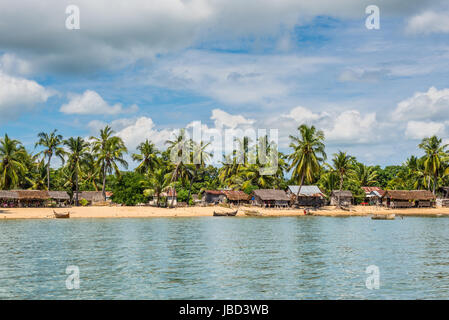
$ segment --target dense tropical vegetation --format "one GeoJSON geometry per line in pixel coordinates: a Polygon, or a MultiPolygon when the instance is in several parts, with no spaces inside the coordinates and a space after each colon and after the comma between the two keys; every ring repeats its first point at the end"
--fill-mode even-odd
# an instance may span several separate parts
{"type": "Polygon", "coordinates": [[[135,170],[127,171],[128,166],[127,157],[128,151],[122,139],[108,126],[101,130],[98,136],[87,139],[79,137],[64,138],[55,130],[49,133],[39,132],[34,152],[29,152],[20,141],[12,139],[7,135],[0,139],[0,190],[23,189],[52,190],[66,190],[73,198],[73,202],[78,206],[77,191],[101,191],[106,199],[106,191],[113,191],[113,201],[127,205],[133,205],[148,201],[149,197],[154,197],[158,205],[164,203],[163,194],[173,187],[177,190],[178,201],[192,203],[192,196],[208,189],[228,188],[242,190],[248,193],[260,188],[276,188],[285,189],[289,184],[300,185],[316,184],[329,195],[332,190],[351,190],[359,202],[363,199],[362,186],[378,186],[384,189],[425,189],[437,194],[440,186],[449,186],[449,151],[441,139],[435,136],[423,139],[418,146],[425,154],[420,157],[412,155],[401,165],[381,167],[365,165],[346,152],[340,150],[328,160],[325,150],[325,138],[323,132],[312,126],[300,125],[296,135],[290,135],[290,154],[278,153],[277,167],[270,175],[262,174],[267,163],[262,163],[257,155],[260,150],[271,150],[276,147],[264,136],[252,146],[248,137],[236,141],[245,152],[227,155],[219,166],[208,165],[212,155],[207,151],[208,143],[198,143],[186,138],[185,131],[181,130],[173,139],[166,141],[166,150],[160,150],[148,139],[140,144],[130,158],[135,164],[135,170]],[[190,154],[182,153],[182,146],[189,146],[190,154]]]}

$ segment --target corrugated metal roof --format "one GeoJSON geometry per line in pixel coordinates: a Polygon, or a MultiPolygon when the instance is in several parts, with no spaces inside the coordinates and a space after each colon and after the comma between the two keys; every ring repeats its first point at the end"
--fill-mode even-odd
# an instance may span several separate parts
{"type": "MultiPolygon", "coordinates": [[[[324,196],[323,192],[320,190],[318,186],[314,185],[303,185],[305,186],[301,186],[300,195],[301,196],[324,196]]],[[[292,186],[288,186],[288,188],[292,194],[296,195],[298,191],[299,187],[298,185],[290,185],[292,186]]]]}

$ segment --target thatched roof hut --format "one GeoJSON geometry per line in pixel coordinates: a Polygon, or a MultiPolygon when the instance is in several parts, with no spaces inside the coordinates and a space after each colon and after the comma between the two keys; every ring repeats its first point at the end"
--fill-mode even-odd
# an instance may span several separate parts
{"type": "Polygon", "coordinates": [[[433,193],[427,190],[387,190],[382,198],[383,204],[389,207],[396,208],[422,207],[432,207],[435,199],[433,193]]]}
{"type": "Polygon", "coordinates": [[[217,204],[223,202],[226,197],[222,190],[205,190],[203,194],[203,202],[208,203],[212,203],[217,204]]]}
{"type": "Polygon", "coordinates": [[[49,197],[54,200],[64,201],[69,200],[70,200],[70,197],[66,191],[48,191],[49,197]]]}
{"type": "Polygon", "coordinates": [[[320,189],[317,185],[305,185],[301,186],[301,188],[297,185],[290,185],[287,189],[287,194],[290,198],[292,203],[295,203],[300,206],[313,206],[315,207],[324,205],[326,196],[320,189]],[[300,190],[299,197],[296,196],[300,190]]]}
{"type": "Polygon", "coordinates": [[[243,202],[247,202],[250,200],[250,196],[243,191],[237,190],[226,190],[228,191],[223,191],[223,193],[226,197],[229,203],[230,202],[235,202],[239,203],[243,202]]]}
{"type": "Polygon", "coordinates": [[[435,197],[432,192],[431,192],[427,190],[387,190],[384,195],[383,197],[392,199],[397,200],[407,200],[405,201],[414,200],[433,200],[436,198],[435,197]]]}
{"type": "Polygon", "coordinates": [[[263,206],[267,206],[286,207],[289,205],[290,199],[284,190],[266,189],[253,190],[254,204],[263,206]]]}
{"type": "MultiPolygon", "coordinates": [[[[84,199],[91,203],[95,202],[99,202],[104,201],[104,197],[103,196],[102,191],[80,191],[78,196],[79,200],[82,199],[84,199]]],[[[76,196],[76,193],[75,191],[73,198],[77,197],[76,196]]]]}
{"type": "Polygon", "coordinates": [[[7,200],[18,200],[19,198],[19,196],[17,192],[16,191],[4,190],[0,190],[0,199],[7,200]]]}
{"type": "Polygon", "coordinates": [[[13,191],[17,192],[19,201],[20,200],[46,200],[50,199],[50,195],[49,195],[48,191],[36,190],[13,190],[13,191]]]}
{"type": "Polygon", "coordinates": [[[340,205],[344,205],[344,206],[352,204],[353,196],[351,191],[347,190],[343,190],[341,191],[337,190],[333,190],[331,194],[331,205],[338,205],[340,200],[340,205]]]}

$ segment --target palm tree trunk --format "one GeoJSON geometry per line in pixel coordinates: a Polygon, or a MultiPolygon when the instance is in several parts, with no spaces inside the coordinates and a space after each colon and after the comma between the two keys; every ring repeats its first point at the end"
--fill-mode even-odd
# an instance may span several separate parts
{"type": "Polygon", "coordinates": [[[433,195],[435,195],[436,189],[437,176],[435,173],[434,177],[433,186],[433,195]]]}
{"type": "MultiPolygon", "coordinates": [[[[172,184],[175,178],[176,178],[179,167],[179,166],[181,162],[179,162],[176,167],[171,180],[172,184]]],[[[173,207],[174,201],[174,196],[175,192],[174,191],[173,196],[171,202],[170,207],[173,207]]],[[[173,189],[175,190],[174,186],[173,189]]]]}
{"type": "Polygon", "coordinates": [[[106,167],[104,164],[103,173],[103,178],[102,193],[104,200],[105,202],[106,200],[105,188],[106,180],[106,167]]]}
{"type": "Polygon", "coordinates": [[[341,175],[340,178],[339,194],[338,195],[338,204],[337,208],[341,208],[341,196],[343,181],[343,175],[341,175]]]}
{"type": "Polygon", "coordinates": [[[196,171],[195,169],[195,174],[193,175],[191,180],[190,183],[188,195],[187,202],[189,204],[191,192],[191,187],[192,189],[193,182],[196,177],[197,172],[196,171]]]}
{"type": "Polygon", "coordinates": [[[49,157],[47,165],[47,190],[50,191],[50,167],[51,157],[53,156],[49,155],[49,157]]]}
{"type": "Polygon", "coordinates": [[[79,184],[78,175],[78,171],[79,170],[75,169],[76,181],[76,191],[75,202],[75,206],[79,206],[79,184]]]}
{"type": "Polygon", "coordinates": [[[298,191],[296,195],[296,201],[298,204],[299,207],[299,195],[304,181],[304,177],[305,173],[303,171],[303,174],[302,174],[300,183],[298,191]]]}

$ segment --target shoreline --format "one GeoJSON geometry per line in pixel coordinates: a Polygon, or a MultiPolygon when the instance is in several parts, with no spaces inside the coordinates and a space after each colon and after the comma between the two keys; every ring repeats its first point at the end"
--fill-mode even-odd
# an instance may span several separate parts
{"type": "MultiPolygon", "coordinates": [[[[213,216],[214,211],[226,212],[236,210],[236,208],[231,209],[218,206],[169,208],[145,207],[92,206],[88,207],[52,208],[0,208],[0,219],[54,219],[53,209],[57,213],[70,211],[70,218],[153,218],[169,217],[173,218],[180,217],[204,217],[213,216]]],[[[310,211],[310,216],[346,217],[357,216],[369,216],[375,214],[395,214],[399,216],[449,217],[449,208],[421,208],[391,209],[382,207],[368,206],[352,206],[349,211],[337,210],[335,207],[327,206],[314,211],[310,211]]],[[[304,209],[278,209],[254,207],[240,207],[236,217],[246,217],[244,210],[261,212],[261,217],[289,217],[304,216],[304,209]]]]}

